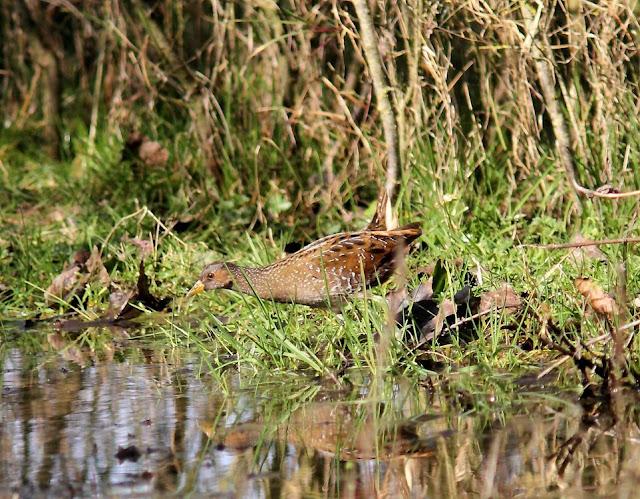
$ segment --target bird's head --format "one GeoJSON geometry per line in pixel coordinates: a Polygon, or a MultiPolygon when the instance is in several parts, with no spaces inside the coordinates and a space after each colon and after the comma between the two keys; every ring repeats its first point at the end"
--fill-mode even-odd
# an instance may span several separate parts
{"type": "Polygon", "coordinates": [[[217,289],[230,289],[233,285],[233,276],[229,270],[230,265],[223,262],[215,262],[205,266],[198,280],[187,294],[187,298],[198,294],[202,292],[217,289]]]}

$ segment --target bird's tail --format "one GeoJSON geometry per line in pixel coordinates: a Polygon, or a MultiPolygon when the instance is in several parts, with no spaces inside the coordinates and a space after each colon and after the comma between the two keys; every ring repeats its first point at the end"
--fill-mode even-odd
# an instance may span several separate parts
{"type": "Polygon", "coordinates": [[[388,196],[385,188],[382,186],[377,202],[376,211],[371,221],[365,230],[387,230],[386,217],[386,213],[387,205],[389,202],[388,196]]]}
{"type": "Polygon", "coordinates": [[[394,235],[394,236],[403,238],[406,244],[410,244],[414,240],[419,237],[422,233],[422,231],[420,223],[411,223],[395,229],[388,231],[389,233],[394,235]]]}

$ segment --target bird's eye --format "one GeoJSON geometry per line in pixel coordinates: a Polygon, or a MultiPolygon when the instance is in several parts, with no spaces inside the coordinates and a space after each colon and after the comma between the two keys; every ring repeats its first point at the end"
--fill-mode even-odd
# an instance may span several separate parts
{"type": "Polygon", "coordinates": [[[215,275],[213,272],[210,272],[207,276],[208,279],[214,279],[215,275]]]}

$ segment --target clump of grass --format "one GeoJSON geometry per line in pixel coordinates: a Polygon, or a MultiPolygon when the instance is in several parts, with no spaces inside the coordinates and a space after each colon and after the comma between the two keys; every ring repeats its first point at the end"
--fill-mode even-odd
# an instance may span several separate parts
{"type": "MultiPolygon", "coordinates": [[[[78,158],[73,167],[77,175],[101,176],[92,159],[104,160],[99,140],[116,136],[123,143],[132,129],[156,138],[172,138],[173,176],[182,188],[173,190],[174,181],[157,185],[176,209],[202,208],[205,199],[227,200],[232,194],[259,207],[249,220],[279,222],[295,213],[312,219],[319,206],[326,212],[333,201],[351,204],[373,196],[370,184],[382,178],[385,149],[354,9],[349,5],[299,3],[292,9],[267,3],[257,5],[156,1],[126,6],[37,4],[17,8],[0,27],[4,39],[16,41],[3,47],[2,62],[8,77],[1,78],[4,127],[45,137],[47,148],[64,159],[78,158]],[[284,211],[263,209],[279,196],[285,196],[284,211]]],[[[390,97],[397,114],[405,168],[400,176],[412,178],[418,155],[428,152],[437,165],[432,178],[442,187],[472,178],[476,187],[489,195],[504,176],[507,196],[522,196],[522,179],[545,175],[559,134],[554,119],[563,121],[578,183],[594,189],[604,184],[630,190],[638,186],[636,134],[639,54],[636,48],[637,10],[623,2],[608,9],[567,1],[531,6],[506,0],[493,5],[375,5],[372,14],[378,26],[379,49],[391,88],[390,97]]],[[[529,196],[563,212],[570,184],[548,193],[540,184],[529,196]]],[[[102,166],[108,184],[115,162],[102,166]]]]}

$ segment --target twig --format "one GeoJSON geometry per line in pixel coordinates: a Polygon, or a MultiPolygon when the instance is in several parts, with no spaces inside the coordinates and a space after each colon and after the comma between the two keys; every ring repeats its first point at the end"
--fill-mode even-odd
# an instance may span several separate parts
{"type": "Polygon", "coordinates": [[[400,146],[399,147],[397,116],[387,93],[392,90],[383,68],[373,22],[367,0],[353,0],[354,5],[360,26],[360,32],[363,48],[376,95],[377,107],[381,117],[387,149],[387,165],[385,187],[388,196],[387,209],[387,224],[391,229],[392,223],[391,203],[398,173],[401,169],[400,146]]]}
{"type": "Polygon", "coordinates": [[[623,325],[618,328],[618,331],[624,331],[632,328],[638,325],[640,325],[640,319],[633,321],[623,325]]]}
{"type": "Polygon", "coordinates": [[[612,244],[625,244],[629,243],[631,244],[640,243],[640,237],[632,237],[630,238],[624,238],[608,239],[592,241],[582,241],[570,243],[542,244],[522,244],[517,247],[522,248],[527,248],[546,249],[550,250],[561,249],[577,248],[591,246],[598,246],[612,244]]]}
{"type": "Polygon", "coordinates": [[[640,190],[629,191],[625,192],[618,192],[612,193],[602,192],[598,190],[592,190],[584,187],[576,182],[574,177],[574,188],[580,193],[590,198],[592,197],[596,197],[608,199],[618,199],[630,197],[640,196],[640,190]]]}
{"type": "MultiPolygon", "coordinates": [[[[555,350],[564,355],[572,359],[576,367],[582,371],[586,368],[593,370],[594,372],[604,380],[607,377],[606,372],[602,365],[600,365],[587,358],[580,356],[573,346],[571,350],[553,341],[541,333],[538,337],[542,343],[546,345],[549,349],[555,350]]],[[[550,321],[547,321],[547,325],[550,325],[550,321]]]]}
{"type": "Polygon", "coordinates": [[[104,250],[117,229],[126,221],[139,216],[139,222],[147,216],[151,217],[155,221],[157,225],[163,229],[164,233],[171,236],[180,244],[184,247],[187,246],[185,242],[181,240],[178,236],[174,234],[172,230],[165,225],[155,214],[145,206],[132,213],[121,218],[112,228],[105,238],[100,248],[99,255],[103,255],[104,250]]]}
{"type": "Polygon", "coordinates": [[[352,129],[361,141],[364,147],[369,154],[372,154],[370,142],[364,135],[362,131],[355,122],[347,104],[337,88],[335,86],[328,78],[322,76],[322,81],[335,95],[339,106],[352,129]]]}
{"type": "Polygon", "coordinates": [[[557,368],[568,360],[570,359],[570,357],[565,355],[561,357],[555,361],[551,363],[551,365],[546,368],[537,375],[537,380],[541,379],[549,373],[557,368]]]}

